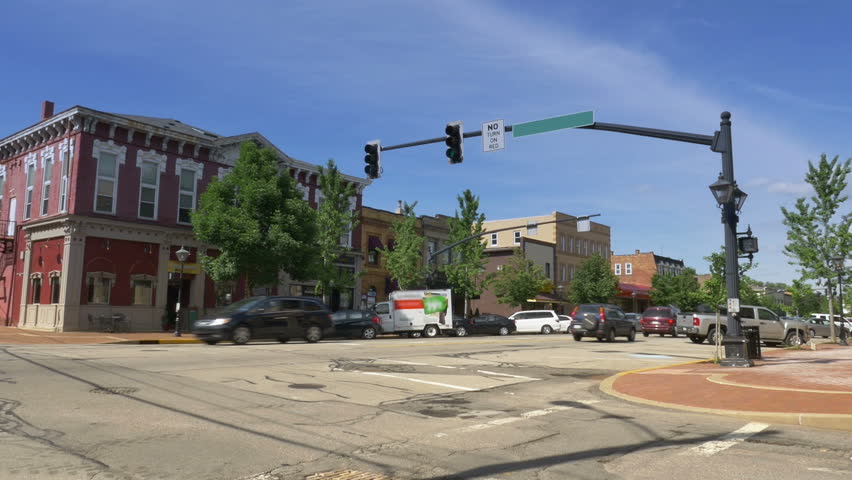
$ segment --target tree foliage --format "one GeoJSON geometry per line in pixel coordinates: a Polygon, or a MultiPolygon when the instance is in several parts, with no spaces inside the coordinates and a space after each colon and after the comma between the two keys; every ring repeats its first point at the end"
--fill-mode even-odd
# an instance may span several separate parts
{"type": "Polygon", "coordinates": [[[333,159],[329,159],[326,167],[319,168],[318,186],[324,197],[317,210],[317,224],[318,230],[317,241],[319,265],[317,267],[317,292],[325,294],[335,289],[350,288],[354,285],[355,277],[351,272],[340,269],[336,264],[342,254],[351,249],[341,243],[341,238],[356,228],[357,224],[357,213],[352,207],[349,200],[357,194],[355,187],[344,179],[333,159]]]}
{"type": "Polygon", "coordinates": [[[618,293],[618,279],[611,270],[610,262],[599,254],[595,254],[582,263],[576,272],[575,279],[570,283],[569,299],[573,304],[596,303],[604,303],[612,301],[618,293]]]}
{"type": "MultiPolygon", "coordinates": [[[[463,296],[465,301],[465,314],[469,313],[469,298],[479,296],[484,290],[486,279],[482,274],[485,266],[485,245],[478,237],[452,248],[450,262],[444,269],[448,282],[455,294],[463,296]]],[[[485,219],[485,215],[479,212],[479,198],[468,189],[457,197],[459,207],[453,218],[449,219],[449,242],[454,243],[462,240],[472,235],[484,233],[483,223],[485,219]]]]}
{"type": "Polygon", "coordinates": [[[232,171],[221,180],[214,178],[200,198],[198,209],[191,217],[195,236],[201,241],[217,246],[222,254],[216,257],[202,257],[201,262],[206,272],[216,282],[235,280],[241,273],[246,275],[250,286],[277,283],[280,271],[287,271],[294,279],[307,280],[313,274],[317,254],[316,239],[316,213],[303,199],[292,178],[286,173],[281,172],[274,152],[266,147],[262,149],[252,142],[246,142],[241,145],[240,155],[232,171]]]}
{"type": "Polygon", "coordinates": [[[823,305],[825,297],[817,294],[810,285],[805,282],[804,279],[798,279],[793,281],[792,287],[790,289],[792,296],[792,307],[795,314],[804,318],[808,318],[812,313],[821,313],[828,310],[823,305]]]}
{"type": "Polygon", "coordinates": [[[831,264],[831,258],[840,255],[849,259],[852,247],[852,236],[849,231],[852,226],[852,215],[839,216],[838,212],[848,198],[844,192],[848,184],[846,178],[852,170],[852,158],[841,163],[836,155],[830,162],[824,153],[816,166],[809,161],[805,180],[814,189],[814,194],[809,199],[799,198],[792,209],[781,207],[784,218],[784,223],[788,228],[786,245],[783,252],[791,259],[790,264],[799,266],[803,279],[826,280],[837,276],[831,264]]]}
{"type": "Polygon", "coordinates": [[[696,277],[696,271],[691,268],[684,268],[677,276],[656,274],[652,278],[652,287],[650,294],[653,303],[659,305],[674,305],[684,311],[694,311],[697,306],[705,300],[696,277]]]}
{"type": "MultiPolygon", "coordinates": [[[[702,286],[702,303],[707,304],[714,309],[720,305],[726,305],[728,297],[725,276],[725,248],[721,246],[720,251],[712,253],[704,258],[709,264],[711,276],[702,286]]],[[[739,263],[739,273],[740,277],[739,290],[740,305],[755,305],[759,304],[759,296],[752,288],[754,281],[749,277],[744,274],[756,265],[754,264],[739,263]]]]}
{"type": "Polygon", "coordinates": [[[525,257],[519,248],[515,248],[513,256],[503,268],[491,277],[490,284],[491,288],[500,303],[507,304],[513,307],[522,307],[526,305],[528,299],[532,299],[547,286],[549,280],[541,267],[525,257]]]}
{"type": "Polygon", "coordinates": [[[406,201],[403,206],[402,217],[394,222],[391,226],[394,242],[393,248],[389,245],[379,249],[385,260],[385,265],[391,276],[397,283],[400,289],[405,290],[424,286],[425,282],[426,271],[423,265],[423,247],[425,238],[417,232],[417,220],[414,210],[418,202],[409,205],[406,201]]]}

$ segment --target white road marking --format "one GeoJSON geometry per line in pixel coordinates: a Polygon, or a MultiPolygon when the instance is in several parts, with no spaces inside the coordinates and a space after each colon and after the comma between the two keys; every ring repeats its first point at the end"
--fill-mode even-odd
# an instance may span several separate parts
{"type": "Polygon", "coordinates": [[[830,473],[844,474],[848,474],[852,472],[843,470],[837,470],[828,468],[820,467],[814,467],[812,468],[808,468],[809,471],[814,471],[830,473]]]}
{"type": "Polygon", "coordinates": [[[711,456],[727,449],[739,443],[769,427],[769,424],[757,422],[751,422],[739,429],[722,437],[718,440],[706,442],[698,446],[692,448],[688,451],[682,453],[682,455],[691,454],[696,454],[702,456],[711,456]]]}
{"type": "Polygon", "coordinates": [[[379,376],[407,380],[413,382],[439,386],[447,388],[465,391],[478,391],[479,389],[437,382],[435,382],[400,376],[390,374],[375,372],[357,372],[367,375],[379,376]]]}
{"type": "Polygon", "coordinates": [[[530,377],[518,375],[514,375],[495,372],[479,370],[476,372],[491,375],[507,377],[535,381],[542,379],[530,377]]]}
{"type": "MultiPolygon", "coordinates": [[[[545,415],[559,411],[564,411],[573,409],[575,407],[565,406],[557,406],[544,409],[531,411],[522,413],[519,417],[508,417],[494,420],[481,424],[472,425],[454,430],[450,433],[467,433],[477,431],[508,424],[531,418],[545,415]]],[[[598,403],[600,400],[585,400],[577,402],[587,405],[598,403]]],[[[434,434],[435,438],[439,438],[449,435],[443,432],[434,434]]]]}
{"type": "Polygon", "coordinates": [[[412,365],[421,366],[430,366],[438,368],[451,369],[457,369],[458,367],[453,366],[439,365],[435,365],[424,363],[404,361],[400,360],[388,359],[377,359],[382,361],[396,363],[412,365]]]}

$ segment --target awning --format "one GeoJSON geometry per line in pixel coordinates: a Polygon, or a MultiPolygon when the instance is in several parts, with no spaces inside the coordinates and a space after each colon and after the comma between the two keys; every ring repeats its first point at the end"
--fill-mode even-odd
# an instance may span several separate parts
{"type": "Polygon", "coordinates": [[[634,294],[636,299],[643,299],[650,300],[650,286],[646,286],[624,283],[619,283],[617,297],[620,298],[634,298],[634,294]]]}
{"type": "Polygon", "coordinates": [[[570,302],[552,294],[544,293],[539,293],[535,298],[526,300],[529,303],[548,303],[565,304],[569,304],[570,302]]]}

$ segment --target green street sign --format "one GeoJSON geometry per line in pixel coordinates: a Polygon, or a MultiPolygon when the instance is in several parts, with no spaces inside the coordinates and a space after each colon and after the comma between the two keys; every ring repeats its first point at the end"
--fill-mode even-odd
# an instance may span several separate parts
{"type": "Polygon", "coordinates": [[[592,125],[594,124],[594,111],[587,111],[573,114],[556,117],[513,125],[512,130],[513,137],[518,137],[535,134],[564,129],[574,128],[592,125]]]}

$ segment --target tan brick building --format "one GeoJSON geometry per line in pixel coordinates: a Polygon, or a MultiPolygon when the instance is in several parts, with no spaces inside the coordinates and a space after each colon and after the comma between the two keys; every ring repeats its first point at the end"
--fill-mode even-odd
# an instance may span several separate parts
{"type": "Polygon", "coordinates": [[[484,225],[485,230],[492,233],[485,236],[486,248],[513,247],[520,246],[524,237],[554,244],[554,261],[551,277],[555,286],[554,295],[560,298],[566,298],[570,283],[582,262],[596,253],[608,259],[611,249],[611,227],[591,221],[591,232],[577,232],[577,217],[559,212],[553,212],[547,215],[488,221],[484,225]],[[496,232],[492,231],[517,226],[506,231],[496,232]],[[543,224],[542,223],[560,221],[560,223],[543,224]]]}
{"type": "Polygon", "coordinates": [[[684,261],[658,255],[653,252],[641,252],[636,249],[634,254],[618,255],[611,255],[610,260],[613,272],[619,278],[619,287],[618,302],[626,311],[640,313],[651,304],[649,294],[652,284],[652,277],[659,273],[665,275],[679,275],[684,267],[684,261]]]}

